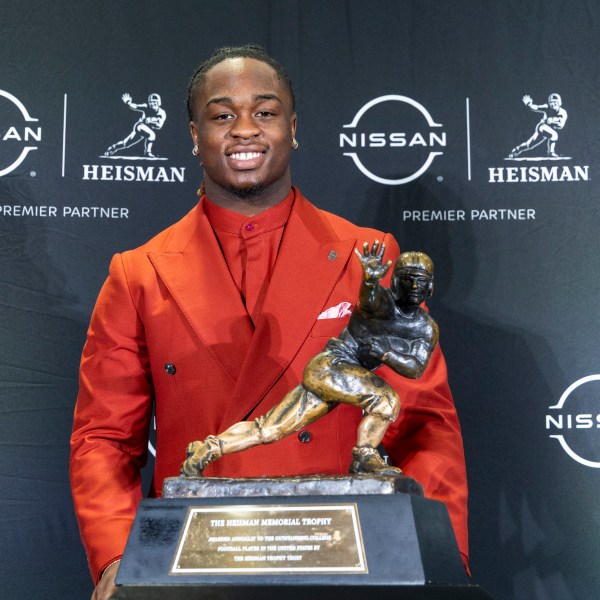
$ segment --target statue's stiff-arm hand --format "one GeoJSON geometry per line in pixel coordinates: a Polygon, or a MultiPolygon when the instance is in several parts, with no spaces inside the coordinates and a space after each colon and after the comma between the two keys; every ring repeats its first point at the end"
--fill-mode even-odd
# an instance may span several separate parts
{"type": "Polygon", "coordinates": [[[364,282],[368,285],[375,285],[384,277],[392,264],[392,260],[388,260],[387,263],[383,264],[383,257],[385,250],[385,243],[380,244],[379,240],[375,240],[370,251],[367,241],[363,245],[363,251],[362,255],[356,248],[355,252],[363,268],[363,276],[364,282]]]}

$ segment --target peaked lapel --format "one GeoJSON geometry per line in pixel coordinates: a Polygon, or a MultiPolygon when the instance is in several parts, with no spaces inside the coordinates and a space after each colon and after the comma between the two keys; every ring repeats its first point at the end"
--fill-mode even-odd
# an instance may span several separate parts
{"type": "Polygon", "coordinates": [[[284,234],[269,287],[250,347],[237,381],[231,402],[224,414],[220,431],[245,418],[258,404],[279,378],[302,346],[352,254],[357,239],[340,240],[325,217],[295,189],[296,198],[284,234]]]}
{"type": "Polygon", "coordinates": [[[215,359],[233,385],[242,367],[244,359],[243,348],[249,348],[253,334],[253,327],[228,268],[204,209],[203,203],[199,202],[195,209],[174,226],[163,252],[149,253],[149,257],[160,277],[203,344],[215,359]],[[228,338],[238,343],[223,343],[228,338]],[[224,325],[232,331],[224,331],[224,325]]]}

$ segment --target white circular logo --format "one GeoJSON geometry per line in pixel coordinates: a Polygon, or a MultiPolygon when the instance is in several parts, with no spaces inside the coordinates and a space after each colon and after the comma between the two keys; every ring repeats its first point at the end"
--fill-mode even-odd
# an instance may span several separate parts
{"type": "Polygon", "coordinates": [[[32,124],[38,122],[37,118],[31,117],[22,102],[13,95],[0,89],[0,100],[5,98],[8,102],[0,102],[0,177],[9,174],[20,166],[31,151],[37,149],[36,143],[41,141],[42,131],[41,127],[32,124]]]}
{"type": "Polygon", "coordinates": [[[591,431],[600,429],[600,373],[581,378],[568,387],[555,405],[548,407],[556,413],[546,415],[546,429],[550,431],[560,431],[561,433],[550,434],[550,438],[557,439],[565,452],[574,460],[583,465],[594,468],[600,468],[600,449],[597,435],[590,435],[591,431]],[[590,406],[595,407],[590,412],[590,406]]]}
{"type": "Polygon", "coordinates": [[[407,183],[416,179],[427,171],[437,156],[442,155],[446,144],[446,136],[441,124],[436,122],[422,104],[406,96],[398,95],[384,95],[367,102],[356,114],[351,123],[343,126],[347,131],[340,134],[339,142],[345,156],[349,156],[360,171],[373,181],[387,185],[398,185],[407,183]]]}

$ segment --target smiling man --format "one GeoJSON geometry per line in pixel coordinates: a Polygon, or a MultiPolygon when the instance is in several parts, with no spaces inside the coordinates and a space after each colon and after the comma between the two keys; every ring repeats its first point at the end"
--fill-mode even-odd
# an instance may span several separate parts
{"type": "Polygon", "coordinates": [[[291,177],[289,163],[292,150],[295,145],[296,119],[293,97],[271,66],[258,60],[239,57],[220,62],[208,69],[197,73],[191,85],[191,96],[188,102],[191,134],[205,170],[205,183],[206,195],[214,204],[250,216],[276,205],[291,192],[291,177]]]}
{"type": "MultiPolygon", "coordinates": [[[[71,480],[76,511],[96,588],[92,600],[110,598],[118,565],[141,496],[140,471],[146,460],[149,427],[154,403],[157,433],[155,470],[150,495],[159,496],[164,478],[177,475],[188,443],[221,432],[239,421],[252,421],[267,412],[301,381],[306,363],[347,326],[364,273],[353,251],[365,241],[381,240],[386,246],[385,260],[396,260],[400,249],[391,235],[357,226],[315,207],[291,183],[289,162],[296,143],[296,118],[292,83],[282,67],[257,46],[220,49],[195,71],[187,93],[193,149],[205,171],[199,203],[182,219],[139,248],[115,256],[94,310],[81,362],[80,385],[72,433],[71,480]]],[[[397,394],[402,404],[399,418],[388,426],[383,443],[394,464],[423,485],[426,495],[446,502],[466,565],[467,558],[467,491],[462,440],[441,351],[436,347],[420,380],[408,380],[384,365],[376,372],[397,394]]],[[[346,404],[277,444],[226,456],[207,467],[203,475],[236,477],[347,473],[362,411],[346,404]]]]}

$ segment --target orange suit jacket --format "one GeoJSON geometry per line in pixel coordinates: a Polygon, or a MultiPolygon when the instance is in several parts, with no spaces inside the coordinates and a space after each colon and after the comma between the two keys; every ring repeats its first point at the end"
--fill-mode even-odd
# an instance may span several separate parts
{"type": "MultiPolygon", "coordinates": [[[[357,226],[316,208],[295,189],[295,197],[261,315],[254,330],[206,216],[202,200],[188,215],[141,247],[113,257],[109,274],[97,300],[82,357],[79,394],[75,411],[70,469],[75,507],[92,574],[97,581],[104,568],[122,554],[141,494],[139,469],[145,464],[152,407],[155,403],[157,439],[154,480],[150,495],[159,496],[164,477],[177,476],[188,443],[222,431],[237,422],[262,416],[302,379],[303,370],[309,359],[322,350],[330,337],[338,335],[349,318],[316,319],[324,311],[343,302],[356,303],[363,271],[353,251],[366,241],[385,240],[386,258],[395,259],[400,251],[392,236],[357,226]]],[[[377,371],[399,391],[402,404],[400,417],[388,430],[384,444],[394,463],[424,486],[426,496],[446,502],[465,563],[467,555],[467,491],[462,440],[441,351],[437,348],[424,375],[417,381],[406,380],[383,366],[377,371]]],[[[224,457],[206,469],[205,476],[249,476],[347,472],[361,414],[359,408],[342,405],[307,428],[311,439],[303,444],[295,433],[275,444],[224,457]]]]}

